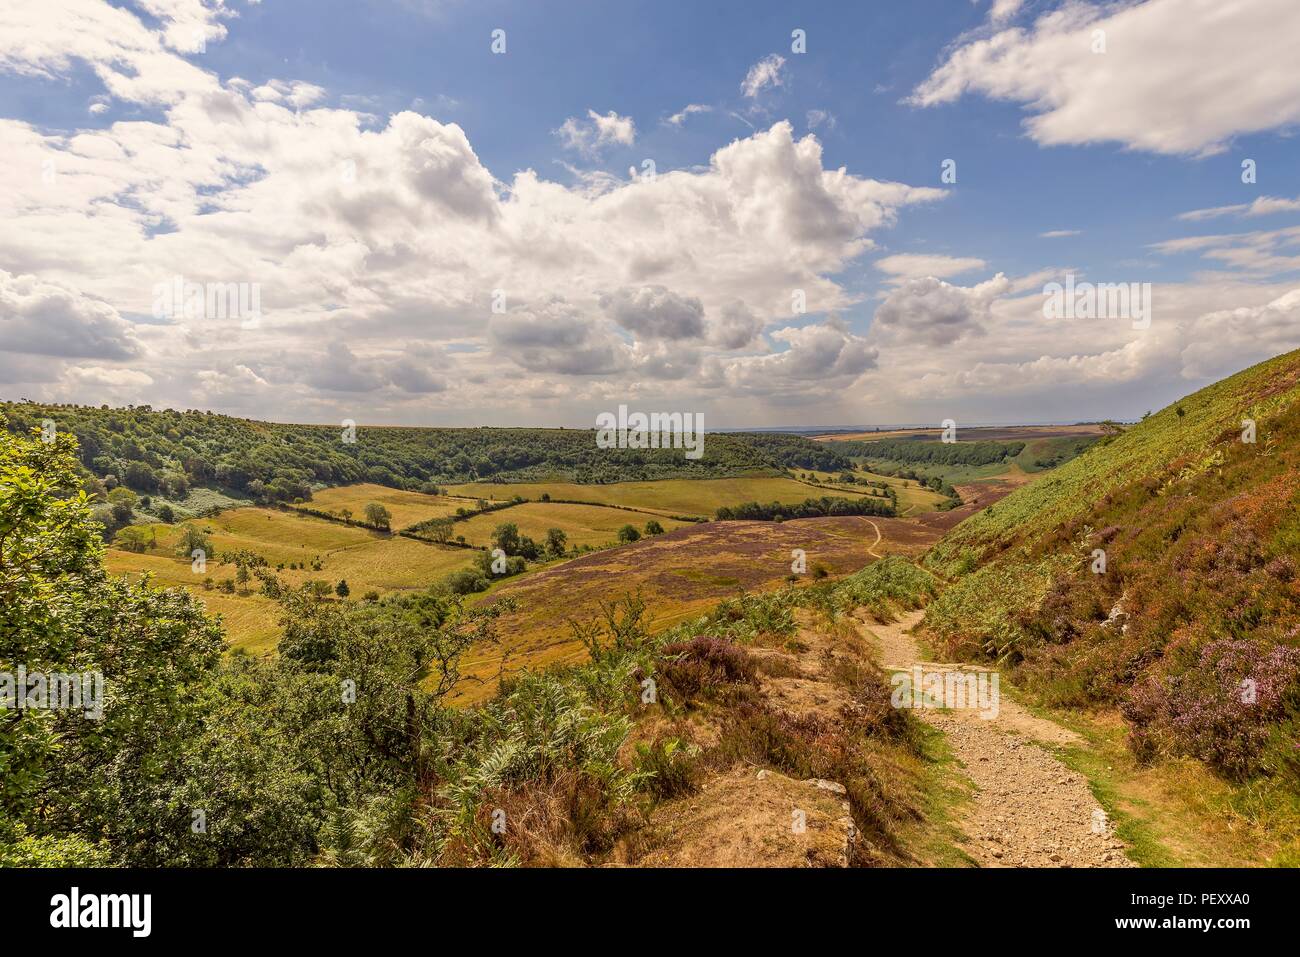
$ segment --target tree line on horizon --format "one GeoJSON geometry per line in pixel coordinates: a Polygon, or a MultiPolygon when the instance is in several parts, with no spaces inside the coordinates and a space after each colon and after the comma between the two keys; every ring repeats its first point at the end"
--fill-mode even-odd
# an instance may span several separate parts
{"type": "Polygon", "coordinates": [[[718,478],[764,470],[813,469],[830,471],[852,466],[842,454],[805,438],[783,433],[710,433],[700,460],[690,460],[674,449],[603,449],[596,447],[591,429],[358,427],[355,442],[346,441],[343,427],[262,422],[199,411],[156,410],[147,405],[121,408],[25,403],[0,403],[10,433],[28,434],[50,420],[57,432],[75,434],[79,447],[78,460],[93,496],[102,499],[116,487],[126,487],[137,494],[181,501],[196,487],[220,488],[268,503],[310,500],[313,486],[367,482],[400,489],[435,493],[445,483],[565,480],[588,484],[679,478],[718,478]]]}

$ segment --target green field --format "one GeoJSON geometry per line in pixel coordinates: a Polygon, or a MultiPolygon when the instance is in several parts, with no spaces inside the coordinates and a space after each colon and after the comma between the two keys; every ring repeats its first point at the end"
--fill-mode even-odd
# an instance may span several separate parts
{"type": "Polygon", "coordinates": [[[181,534],[181,525],[140,525],[152,547],[141,554],[114,547],[107,549],[106,566],[112,573],[134,575],[149,572],[160,585],[185,587],[204,600],[212,614],[222,614],[231,644],[254,653],[270,652],[280,632],[276,604],[257,593],[255,580],[249,594],[229,594],[204,586],[207,577],[216,583],[235,576],[236,566],[223,560],[224,554],[244,549],[264,557],[281,580],[294,587],[316,579],[333,585],[346,579],[353,599],[373,590],[380,593],[427,588],[451,572],[471,564],[474,553],[465,549],[445,548],[288,512],[257,508],[239,508],[191,524],[208,534],[214,549],[203,574],[192,572],[190,559],[177,556],[175,549],[181,534]]]}
{"type": "MultiPolygon", "coordinates": [[[[858,467],[853,473],[861,481],[882,482],[893,488],[898,497],[898,513],[900,517],[933,510],[948,500],[944,495],[920,485],[916,481],[875,473],[858,467]]],[[[860,494],[864,489],[859,486],[843,485],[836,481],[840,473],[816,471],[804,472],[800,470],[799,475],[808,474],[814,476],[816,483],[828,486],[833,486],[833,490],[823,490],[817,494],[834,495],[842,491],[848,493],[856,491],[860,494]]]]}
{"type": "MultiPolygon", "coordinates": [[[[272,509],[249,507],[235,509],[189,523],[209,535],[215,552],[231,552],[246,548],[264,557],[272,564],[309,561],[328,552],[366,543],[378,537],[379,533],[303,515],[272,509]]],[[[167,551],[180,539],[181,525],[154,524],[139,526],[147,536],[155,535],[159,547],[167,551]]]]}
{"type": "Polygon", "coordinates": [[[394,530],[400,530],[426,520],[453,514],[458,507],[473,508],[473,502],[442,495],[430,495],[420,492],[400,490],[367,483],[318,490],[304,507],[339,515],[344,509],[350,511],[353,521],[364,521],[366,504],[378,503],[387,508],[392,517],[391,525],[394,530]]]}
{"type": "MultiPolygon", "coordinates": [[[[224,593],[214,589],[204,589],[202,582],[205,576],[192,573],[190,562],[164,554],[136,554],[110,547],[105,553],[105,567],[109,573],[135,577],[148,572],[157,587],[184,587],[203,601],[209,614],[221,616],[228,641],[233,645],[255,655],[272,654],[280,636],[279,609],[276,603],[255,592],[245,595],[224,593]]],[[[235,574],[233,567],[208,564],[208,573],[216,580],[235,574]]]]}
{"type": "Polygon", "coordinates": [[[657,520],[666,532],[687,523],[664,517],[660,518],[616,508],[548,502],[530,502],[511,508],[484,514],[456,524],[455,534],[464,536],[468,543],[484,546],[489,544],[493,530],[500,524],[510,522],[516,524],[521,534],[542,542],[549,528],[558,528],[566,534],[568,546],[599,546],[617,543],[617,531],[629,523],[643,533],[646,520],[657,520]]]}
{"type": "MultiPolygon", "coordinates": [[[[696,516],[711,519],[719,507],[736,505],[752,501],[792,504],[834,493],[785,477],[747,477],[741,478],[614,483],[603,485],[582,485],[564,482],[499,484],[493,483],[475,483],[449,487],[450,494],[494,500],[506,500],[516,496],[538,501],[546,493],[553,499],[589,502],[640,509],[660,515],[696,516]]],[[[629,517],[632,524],[644,524],[629,517]]],[[[846,486],[845,494],[853,494],[846,486]]]]}

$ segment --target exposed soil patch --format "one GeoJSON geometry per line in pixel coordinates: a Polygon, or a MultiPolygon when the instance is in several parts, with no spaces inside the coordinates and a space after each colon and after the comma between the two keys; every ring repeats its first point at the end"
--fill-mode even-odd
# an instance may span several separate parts
{"type": "Polygon", "coordinates": [[[772,771],[744,767],[707,779],[698,793],[666,807],[656,818],[655,828],[671,836],[671,842],[638,861],[641,866],[682,867],[847,867],[856,833],[847,801],[836,784],[816,780],[798,781],[772,771]]]}
{"type": "MultiPolygon", "coordinates": [[[[769,767],[757,767],[747,762],[708,773],[697,793],[660,805],[653,814],[650,830],[656,848],[636,863],[645,866],[702,867],[846,867],[856,863],[893,861],[857,829],[846,786],[838,782],[819,778],[795,779],[769,767]]],[[[745,654],[758,662],[758,693],[767,709],[798,722],[840,723],[854,706],[853,680],[844,680],[856,666],[869,665],[871,647],[852,627],[843,628],[838,636],[810,623],[811,615],[799,612],[801,626],[793,637],[774,647],[745,646],[745,654]]]]}

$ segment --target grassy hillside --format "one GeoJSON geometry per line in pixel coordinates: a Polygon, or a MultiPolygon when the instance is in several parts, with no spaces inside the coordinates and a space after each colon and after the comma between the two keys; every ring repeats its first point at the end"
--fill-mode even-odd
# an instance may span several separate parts
{"type": "Polygon", "coordinates": [[[1028,431],[1025,438],[1012,440],[965,439],[947,444],[940,441],[938,433],[919,433],[883,440],[839,442],[834,447],[843,451],[864,467],[879,474],[913,479],[939,486],[983,480],[1011,474],[1034,473],[1058,467],[1076,457],[1099,439],[1097,434],[1040,436],[1028,431]]]}
{"type": "Polygon", "coordinates": [[[431,519],[453,515],[457,508],[474,508],[474,501],[443,495],[431,495],[423,492],[392,489],[370,483],[359,484],[325,489],[314,493],[308,507],[342,517],[346,511],[355,520],[364,520],[366,506],[372,502],[382,505],[390,512],[392,529],[402,529],[431,519]]]}
{"type": "MultiPolygon", "coordinates": [[[[605,485],[589,486],[560,482],[530,483],[504,485],[477,483],[453,486],[447,490],[454,495],[504,501],[517,495],[537,501],[545,494],[555,501],[574,500],[632,508],[669,516],[712,518],[720,508],[751,501],[796,504],[828,493],[806,483],[787,478],[759,476],[702,481],[672,480],[653,482],[622,482],[605,485]]],[[[846,488],[843,493],[860,496],[867,493],[866,489],[851,490],[846,488]]]]}
{"type": "MultiPolygon", "coordinates": [[[[804,551],[807,569],[800,577],[805,585],[822,574],[843,575],[857,571],[886,555],[917,555],[938,537],[939,531],[901,520],[852,516],[793,520],[781,523],[760,521],[693,524],[619,548],[602,551],[502,581],[472,603],[486,605],[513,598],[517,606],[502,617],[500,643],[475,647],[465,655],[464,672],[473,679],[457,687],[451,698],[458,703],[480,700],[494,690],[493,677],[503,669],[509,672],[583,660],[585,651],[568,622],[600,616],[601,604],[616,596],[634,593],[646,600],[646,622],[655,632],[702,613],[719,600],[743,591],[766,591],[792,579],[793,549],[804,551]]],[[[525,505],[498,514],[508,518],[525,505]]]]}
{"type": "Polygon", "coordinates": [[[1127,720],[1130,746],[1141,759],[1191,756],[1230,780],[1261,780],[1293,800],[1300,791],[1300,750],[1296,745],[1300,695],[1300,353],[1290,353],[1241,372],[1164,409],[961,524],[927,555],[926,565],[953,582],[927,612],[926,623],[937,645],[948,655],[995,657],[1014,669],[1017,680],[1049,705],[1075,707],[1117,706],[1127,720]],[[1256,442],[1243,442],[1243,419],[1255,421],[1256,442]]]}
{"type": "Polygon", "coordinates": [[[679,527],[685,523],[666,517],[659,518],[609,507],[548,502],[529,502],[504,511],[481,514],[456,525],[456,533],[463,536],[469,544],[486,547],[490,544],[495,528],[505,522],[515,523],[521,534],[543,542],[549,529],[557,528],[564,533],[569,547],[589,545],[595,547],[617,544],[619,529],[630,524],[642,532],[647,521],[657,521],[665,531],[679,527]]]}
{"type": "Polygon", "coordinates": [[[155,524],[134,526],[146,550],[133,552],[118,545],[105,550],[105,567],[111,572],[136,578],[147,573],[158,587],[181,586],[203,602],[209,614],[220,615],[232,646],[258,655],[272,651],[281,633],[277,604],[260,592],[257,579],[235,587],[237,568],[230,556],[246,552],[266,560],[284,584],[297,588],[315,580],[333,588],[341,580],[346,581],[354,599],[370,593],[422,591],[451,572],[470,566],[474,553],[461,548],[446,548],[286,511],[250,507],[234,509],[192,523],[208,540],[212,549],[203,572],[194,571],[190,558],[178,555],[183,528],[178,525],[155,524]]]}
{"type": "Polygon", "coordinates": [[[1297,400],[1297,383],[1300,379],[1300,353],[1293,352],[1260,364],[1206,388],[1142,420],[1118,436],[1103,440],[1075,459],[970,520],[935,549],[931,557],[936,566],[951,573],[965,554],[980,559],[1015,542],[1033,544],[1060,524],[1082,516],[1117,488],[1155,477],[1165,484],[1173,478],[1186,479],[1222,464],[1220,458],[1232,451],[1257,453],[1261,459],[1270,457],[1273,449],[1284,445],[1283,452],[1294,451],[1295,437],[1282,433],[1279,419],[1297,400]],[[1251,417],[1257,422],[1258,441],[1252,450],[1241,446],[1242,419],[1251,417]]]}

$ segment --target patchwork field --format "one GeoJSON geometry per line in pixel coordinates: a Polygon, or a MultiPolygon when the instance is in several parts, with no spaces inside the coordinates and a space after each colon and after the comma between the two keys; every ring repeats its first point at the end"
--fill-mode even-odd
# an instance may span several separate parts
{"type": "Polygon", "coordinates": [[[217,515],[174,524],[157,523],[132,526],[143,531],[146,538],[155,541],[159,549],[170,550],[180,539],[183,524],[190,524],[210,537],[214,551],[227,552],[249,549],[266,558],[271,564],[308,561],[319,554],[373,540],[379,533],[286,511],[256,507],[230,509],[217,515]]]}
{"type": "Polygon", "coordinates": [[[159,584],[185,587],[204,600],[211,613],[223,615],[230,644],[256,654],[271,652],[279,633],[277,605],[256,592],[256,581],[248,594],[231,594],[205,587],[204,580],[210,577],[215,585],[236,575],[235,565],[221,560],[224,554],[244,549],[264,557],[282,580],[296,586],[315,580],[328,582],[331,587],[346,579],[353,599],[373,590],[380,593],[427,588],[450,572],[470,565],[474,554],[466,549],[445,548],[288,512],[251,507],[236,509],[191,523],[210,537],[213,551],[203,575],[191,571],[191,561],[175,554],[182,532],[179,525],[140,526],[152,544],[148,552],[136,553],[112,546],[106,553],[106,567],[115,574],[137,575],[149,572],[159,584]]]}
{"type": "MultiPolygon", "coordinates": [[[[935,509],[947,500],[944,495],[920,485],[916,481],[874,473],[860,468],[854,470],[854,475],[864,481],[883,482],[895,490],[898,496],[899,517],[904,517],[935,509]]],[[[843,493],[862,493],[862,487],[841,484],[837,480],[840,473],[813,471],[799,471],[800,475],[807,474],[812,475],[818,483],[832,488],[819,492],[825,495],[834,495],[843,493]]]]}
{"type": "Polygon", "coordinates": [[[392,529],[399,530],[426,520],[452,514],[460,507],[473,508],[473,501],[460,499],[445,495],[430,495],[418,492],[400,490],[367,483],[318,490],[304,507],[340,515],[346,508],[356,520],[363,520],[366,504],[373,503],[384,505],[392,515],[392,529]]]}
{"type": "Polygon", "coordinates": [[[494,529],[500,524],[510,522],[516,524],[521,534],[541,543],[548,529],[558,528],[566,534],[568,546],[600,546],[616,543],[618,530],[629,523],[643,533],[646,520],[656,520],[668,532],[687,523],[665,517],[658,517],[611,507],[580,505],[549,502],[531,502],[478,516],[456,524],[455,535],[463,535],[470,544],[488,546],[494,529]]]}
{"type": "MultiPolygon", "coordinates": [[[[394,530],[451,513],[480,499],[500,501],[519,495],[531,501],[456,523],[455,532],[471,544],[487,546],[497,525],[512,521],[522,534],[541,542],[550,528],[564,530],[569,545],[600,547],[616,543],[618,530],[629,523],[640,531],[654,518],[667,534],[512,579],[473,600],[491,600],[497,595],[518,594],[525,608],[506,624],[507,644],[471,660],[471,671],[481,677],[499,668],[503,649],[510,666],[545,664],[581,652],[570,639],[566,617],[595,615],[599,599],[612,597],[610,581],[619,581],[619,594],[641,587],[653,601],[652,616],[657,627],[673,623],[737,589],[773,586],[790,574],[791,548],[805,549],[810,570],[819,563],[833,574],[852,572],[886,550],[918,548],[969,513],[932,511],[944,497],[910,481],[858,471],[862,478],[887,483],[897,491],[902,512],[914,521],[861,518],[810,519],[784,523],[734,522],[700,525],[675,519],[671,515],[711,517],[717,508],[749,501],[793,503],[825,495],[863,495],[866,489],[835,483],[833,473],[807,472],[822,487],[782,476],[706,480],[672,480],[593,485],[558,482],[513,484],[478,483],[452,487],[446,496],[403,491],[366,483],[318,491],[307,507],[338,514],[346,509],[360,519],[367,503],[378,502],[390,510],[394,530]],[[540,500],[542,495],[607,503],[595,505],[540,500]],[[874,548],[877,528],[885,538],[874,548]]],[[[259,654],[272,653],[279,634],[277,605],[256,592],[256,581],[232,594],[220,588],[237,570],[221,557],[243,549],[263,557],[289,585],[347,580],[350,596],[427,588],[451,572],[472,565],[473,551],[437,546],[288,510],[247,506],[190,522],[209,536],[213,550],[203,575],[192,572],[189,559],[176,555],[182,524],[139,525],[149,547],[143,554],[111,546],[105,559],[110,572],[133,575],[148,573],[161,585],[185,587],[203,599],[211,613],[222,615],[231,645],[259,654]]],[[[968,496],[982,485],[962,489],[968,496]]]]}
{"type": "Polygon", "coordinates": [[[593,502],[639,509],[661,515],[676,515],[712,518],[718,508],[752,501],[791,504],[830,493],[789,478],[779,477],[746,477],[702,480],[671,480],[617,483],[604,485],[582,485],[564,482],[495,484],[477,483],[449,487],[450,494],[493,500],[505,500],[517,495],[536,501],[545,493],[553,499],[593,502]]]}

